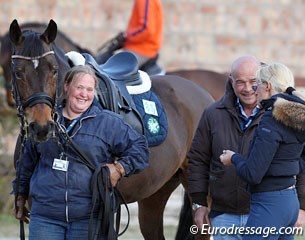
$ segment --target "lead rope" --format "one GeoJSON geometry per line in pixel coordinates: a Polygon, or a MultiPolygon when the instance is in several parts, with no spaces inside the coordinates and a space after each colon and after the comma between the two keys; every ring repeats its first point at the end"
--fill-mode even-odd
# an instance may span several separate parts
{"type": "MultiPolygon", "coordinates": [[[[17,176],[16,186],[15,205],[15,210],[17,215],[19,208],[17,204],[18,197],[19,195],[20,181],[20,177],[23,163],[22,159],[23,157],[24,149],[27,137],[26,127],[25,126],[24,122],[25,122],[22,114],[17,115],[20,117],[20,129],[21,147],[19,157],[19,162],[18,166],[19,170],[17,176]]],[[[19,220],[20,226],[20,238],[21,240],[25,240],[24,222],[23,220],[19,220]]]]}
{"type": "Polygon", "coordinates": [[[109,168],[105,166],[101,166],[97,167],[92,163],[86,155],[72,140],[63,128],[59,122],[57,111],[55,114],[56,119],[55,123],[60,136],[64,142],[68,144],[75,153],[80,157],[80,161],[88,167],[93,173],[91,184],[92,194],[92,201],[93,207],[90,216],[88,234],[88,239],[92,239],[97,240],[101,232],[107,234],[108,240],[116,240],[118,236],[120,236],[125,233],[129,225],[130,221],[130,213],[127,204],[125,200],[121,194],[118,189],[113,187],[110,180],[110,173],[109,168]],[[127,223],[123,231],[119,233],[120,220],[121,214],[121,207],[117,200],[120,199],[122,204],[125,206],[127,213],[127,223]],[[93,214],[98,200],[100,202],[97,225],[93,236],[93,214]],[[116,213],[116,228],[114,228],[114,216],[116,213]]]}

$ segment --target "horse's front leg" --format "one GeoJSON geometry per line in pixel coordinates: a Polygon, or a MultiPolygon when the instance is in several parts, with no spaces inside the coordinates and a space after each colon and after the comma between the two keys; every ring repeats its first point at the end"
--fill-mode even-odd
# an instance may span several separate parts
{"type": "Polygon", "coordinates": [[[168,200],[170,196],[180,183],[178,178],[179,177],[175,176],[170,180],[160,189],[156,193],[149,197],[142,200],[138,201],[138,205],[139,209],[138,213],[139,217],[139,221],[141,232],[145,240],[164,240],[163,223],[163,216],[165,207],[168,200]]]}

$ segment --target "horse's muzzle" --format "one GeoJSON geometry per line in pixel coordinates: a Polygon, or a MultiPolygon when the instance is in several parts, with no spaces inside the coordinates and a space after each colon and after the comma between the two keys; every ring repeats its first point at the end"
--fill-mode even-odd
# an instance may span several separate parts
{"type": "Polygon", "coordinates": [[[33,122],[29,124],[29,132],[30,138],[34,140],[36,142],[41,142],[46,141],[51,137],[55,127],[55,125],[53,121],[48,121],[46,125],[41,125],[36,122],[33,122]]]}

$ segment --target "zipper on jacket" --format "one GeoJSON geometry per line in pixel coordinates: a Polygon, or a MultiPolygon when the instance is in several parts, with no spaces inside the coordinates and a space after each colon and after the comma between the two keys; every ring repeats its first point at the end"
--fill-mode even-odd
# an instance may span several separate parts
{"type": "Polygon", "coordinates": [[[70,137],[73,138],[80,129],[81,129],[82,125],[82,121],[86,119],[96,117],[96,116],[94,113],[93,115],[89,115],[84,117],[79,120],[79,126],[70,137]]]}
{"type": "Polygon", "coordinates": [[[69,223],[69,219],[68,214],[69,214],[68,203],[68,169],[66,172],[66,179],[65,177],[66,182],[66,186],[65,197],[66,205],[65,209],[66,215],[66,222],[69,223]]]}
{"type": "MultiPolygon", "coordinates": [[[[65,210],[66,218],[66,222],[69,223],[69,216],[68,199],[68,169],[66,172],[66,176],[65,181],[66,181],[65,185],[66,183],[65,198],[66,203],[65,210]]],[[[96,116],[94,113],[93,115],[89,115],[80,119],[79,121],[80,125],[75,131],[70,137],[73,138],[74,135],[75,137],[75,135],[79,130],[82,126],[82,121],[85,119],[91,118],[96,116]]],[[[66,129],[65,127],[64,125],[64,129],[66,129]]]]}

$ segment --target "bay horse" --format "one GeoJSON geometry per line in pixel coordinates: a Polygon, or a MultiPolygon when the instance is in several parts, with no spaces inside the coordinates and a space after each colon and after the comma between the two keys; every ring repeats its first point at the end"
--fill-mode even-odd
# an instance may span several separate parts
{"type": "MultiPolygon", "coordinates": [[[[171,194],[181,182],[186,188],[186,170],[187,164],[186,155],[189,149],[201,115],[205,108],[211,104],[214,100],[210,94],[204,89],[199,87],[194,83],[181,77],[164,75],[152,77],[152,89],[160,99],[166,113],[168,124],[168,136],[162,144],[150,148],[149,166],[139,174],[123,179],[118,186],[127,203],[138,202],[138,214],[140,229],[144,239],[151,240],[165,239],[163,232],[163,214],[165,206],[171,194]]],[[[29,135],[33,140],[44,141],[49,137],[54,125],[53,111],[57,101],[57,97],[62,91],[64,73],[69,69],[65,58],[53,43],[56,37],[57,29],[56,23],[51,19],[43,34],[32,31],[23,32],[15,19],[10,26],[10,38],[14,47],[12,71],[14,95],[19,111],[19,117],[22,116],[29,135]]],[[[14,153],[18,152],[18,143],[14,153]]]]}
{"type": "MultiPolygon", "coordinates": [[[[11,88],[12,87],[11,80],[11,65],[12,45],[10,39],[9,32],[6,32],[0,39],[1,46],[0,51],[0,66],[2,67],[4,80],[6,91],[6,101],[8,106],[15,107],[15,102],[12,95],[11,88]]],[[[54,42],[58,47],[62,48],[64,52],[73,51],[90,53],[89,50],[80,46],[76,43],[71,40],[68,36],[61,31],[57,30],[57,36],[54,42]]],[[[48,24],[36,22],[27,22],[19,26],[23,30],[30,30],[35,31],[40,33],[46,29],[47,25],[48,24]]]]}
{"type": "Polygon", "coordinates": [[[170,75],[176,75],[192,81],[205,89],[210,93],[215,100],[219,100],[224,94],[225,92],[225,88],[227,77],[228,79],[228,74],[225,73],[221,73],[205,69],[176,69],[178,70],[169,71],[165,74],[170,75]]]}

